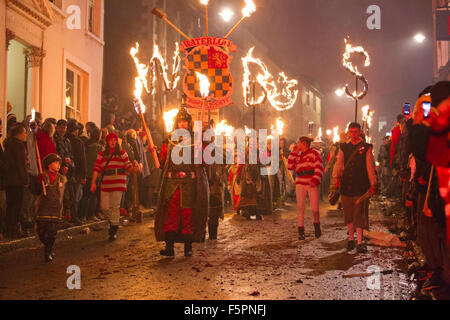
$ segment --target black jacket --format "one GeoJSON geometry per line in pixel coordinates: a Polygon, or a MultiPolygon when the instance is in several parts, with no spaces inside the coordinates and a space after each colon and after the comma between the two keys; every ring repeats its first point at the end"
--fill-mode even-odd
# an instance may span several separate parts
{"type": "Polygon", "coordinates": [[[74,169],[72,149],[70,140],[65,136],[60,136],[56,131],[53,137],[55,142],[56,148],[56,153],[62,158],[61,171],[65,166],[69,168],[69,172],[73,172],[74,169]],[[65,158],[70,158],[72,161],[72,165],[68,166],[65,162],[65,158]]]}
{"type": "Polygon", "coordinates": [[[75,167],[73,177],[79,182],[84,179],[86,179],[86,160],[85,145],[80,138],[72,134],[68,134],[69,141],[70,139],[73,156],[75,167]]]}
{"type": "Polygon", "coordinates": [[[5,149],[3,159],[4,157],[4,179],[5,187],[25,186],[29,184],[28,167],[29,165],[27,152],[25,143],[14,137],[9,140],[6,140],[4,145],[5,149]]]}

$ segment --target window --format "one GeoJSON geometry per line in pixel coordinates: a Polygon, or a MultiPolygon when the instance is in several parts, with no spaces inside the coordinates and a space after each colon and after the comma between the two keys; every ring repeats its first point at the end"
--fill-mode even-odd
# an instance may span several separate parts
{"type": "Polygon", "coordinates": [[[89,32],[94,33],[94,27],[93,29],[94,19],[94,4],[93,0],[89,0],[88,7],[88,28],[89,32]]]}
{"type": "Polygon", "coordinates": [[[92,33],[98,37],[100,37],[101,27],[101,0],[88,0],[87,22],[87,26],[88,32],[92,33]]]}
{"type": "Polygon", "coordinates": [[[66,78],[65,101],[65,119],[72,118],[78,120],[76,121],[81,121],[81,91],[82,87],[81,78],[81,74],[67,67],[66,72],[66,78]]]}

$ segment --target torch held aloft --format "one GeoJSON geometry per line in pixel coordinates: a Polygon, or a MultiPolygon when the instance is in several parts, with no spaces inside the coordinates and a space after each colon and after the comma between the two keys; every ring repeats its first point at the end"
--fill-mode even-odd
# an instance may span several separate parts
{"type": "Polygon", "coordinates": [[[145,131],[147,138],[149,142],[149,147],[151,151],[155,165],[156,168],[160,168],[160,164],[156,150],[155,146],[153,142],[151,134],[148,127],[146,123],[142,112],[139,112],[139,115],[142,121],[143,127],[145,131]]]}
{"type": "MultiPolygon", "coordinates": [[[[35,144],[34,142],[36,154],[38,167],[39,173],[41,175],[43,174],[41,158],[40,159],[40,154],[38,146],[36,139],[36,135],[35,138],[35,144]]],[[[43,193],[45,197],[47,195],[46,191],[45,182],[46,181],[42,180],[43,193]]]]}

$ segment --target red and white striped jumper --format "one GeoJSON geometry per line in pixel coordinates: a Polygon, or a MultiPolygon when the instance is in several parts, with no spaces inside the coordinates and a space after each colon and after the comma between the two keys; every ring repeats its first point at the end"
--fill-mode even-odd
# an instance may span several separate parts
{"type": "Polygon", "coordinates": [[[123,192],[126,192],[127,188],[127,174],[126,170],[130,169],[132,165],[127,154],[124,150],[120,150],[120,154],[114,154],[105,169],[105,166],[111,154],[112,153],[105,155],[103,151],[100,151],[95,162],[94,170],[100,174],[105,170],[115,170],[115,169],[123,171],[116,174],[104,174],[101,185],[100,205],[103,213],[112,225],[119,225],[120,213],[119,209],[123,192]]]}
{"type": "Polygon", "coordinates": [[[323,161],[321,155],[317,150],[310,148],[303,152],[302,152],[295,148],[290,154],[288,160],[288,170],[295,170],[296,174],[296,192],[298,207],[298,227],[304,227],[304,212],[307,192],[309,196],[311,208],[314,218],[314,223],[320,223],[319,205],[320,191],[319,187],[323,174],[323,161]]]}

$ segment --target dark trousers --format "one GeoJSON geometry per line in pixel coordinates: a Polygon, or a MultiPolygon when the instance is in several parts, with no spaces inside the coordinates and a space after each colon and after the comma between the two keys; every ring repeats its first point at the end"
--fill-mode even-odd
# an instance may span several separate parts
{"type": "Polygon", "coordinates": [[[20,232],[20,227],[19,223],[20,219],[20,214],[22,209],[25,186],[14,186],[12,187],[7,187],[5,191],[6,191],[6,215],[5,219],[6,225],[6,230],[7,236],[12,237],[17,236],[20,232]]]}
{"type": "Polygon", "coordinates": [[[427,265],[430,270],[435,270],[439,268],[443,265],[443,249],[445,246],[445,240],[443,236],[442,231],[432,217],[427,217],[423,212],[424,205],[426,196],[426,192],[419,192],[418,197],[418,209],[417,216],[418,214],[417,231],[417,241],[422,249],[427,261],[427,265]]]}
{"type": "Polygon", "coordinates": [[[83,188],[83,195],[82,199],[80,203],[80,217],[89,219],[94,217],[96,213],[97,205],[98,201],[97,194],[96,192],[92,193],[90,190],[91,183],[92,179],[88,178],[86,183],[83,188]]]}
{"type": "Polygon", "coordinates": [[[210,208],[210,210],[208,220],[208,233],[210,238],[217,238],[219,221],[220,215],[221,217],[222,208],[218,207],[214,208],[210,208]]]}
{"type": "Polygon", "coordinates": [[[58,227],[59,223],[55,221],[56,222],[50,221],[38,221],[37,224],[37,232],[40,240],[45,246],[52,247],[55,241],[58,229],[58,227]]]}
{"type": "Polygon", "coordinates": [[[81,219],[82,217],[80,213],[79,207],[82,196],[83,191],[82,187],[83,187],[79,182],[75,182],[73,181],[69,183],[68,182],[68,186],[70,194],[70,199],[71,205],[70,209],[71,213],[71,217],[72,221],[75,219],[81,219]]]}

